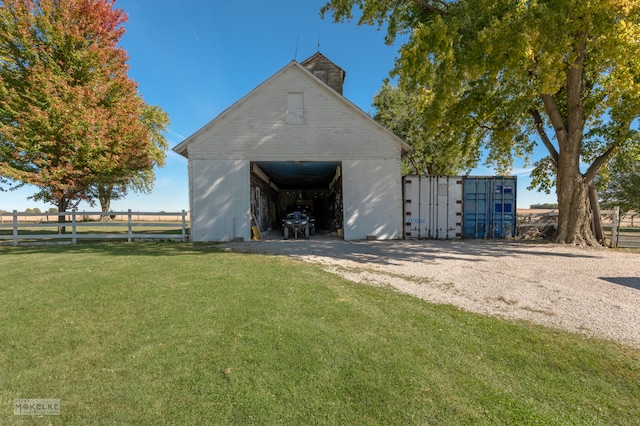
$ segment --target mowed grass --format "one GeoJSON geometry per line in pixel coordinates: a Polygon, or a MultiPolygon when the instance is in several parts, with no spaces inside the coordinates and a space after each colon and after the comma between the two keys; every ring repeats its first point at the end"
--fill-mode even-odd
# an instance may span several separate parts
{"type": "Polygon", "coordinates": [[[311,265],[285,258],[224,252],[212,247],[183,244],[122,244],[0,248],[0,424],[198,425],[448,425],[457,424],[591,425],[638,424],[640,417],[640,350],[528,324],[471,314],[449,306],[435,305],[386,289],[351,283],[311,265]],[[16,398],[60,398],[61,415],[41,417],[15,416],[12,408],[16,398]]]}

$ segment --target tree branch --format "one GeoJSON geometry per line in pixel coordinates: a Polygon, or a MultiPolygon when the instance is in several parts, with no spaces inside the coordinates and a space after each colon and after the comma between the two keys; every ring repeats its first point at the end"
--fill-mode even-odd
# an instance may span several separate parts
{"type": "Polygon", "coordinates": [[[476,123],[476,124],[479,128],[490,131],[494,131],[497,129],[494,127],[488,126],[484,124],[481,123],[475,116],[471,115],[468,116],[476,123]]]}
{"type": "Polygon", "coordinates": [[[552,96],[552,95],[544,93],[540,95],[548,115],[554,128],[558,142],[562,144],[566,140],[567,136],[567,130],[561,114],[555,101],[552,96]]]}
{"type": "Polygon", "coordinates": [[[532,109],[529,111],[533,118],[539,135],[543,143],[549,152],[551,156],[551,160],[557,171],[558,159],[558,153],[545,131],[543,121],[539,112],[537,109],[532,109]]]}
{"type": "Polygon", "coordinates": [[[422,9],[422,11],[426,14],[437,14],[443,17],[447,15],[447,13],[445,10],[438,8],[426,0],[414,0],[422,9]]]}
{"type": "Polygon", "coordinates": [[[599,171],[606,163],[609,159],[615,152],[620,145],[620,142],[616,142],[609,147],[604,153],[597,157],[587,170],[584,175],[586,181],[591,183],[599,171]]]}
{"type": "MultiPolygon", "coordinates": [[[[594,179],[596,175],[600,170],[608,161],[622,144],[625,138],[619,137],[611,145],[604,153],[597,157],[589,167],[585,173],[584,176],[587,181],[590,182],[594,179]]],[[[632,124],[628,122],[624,123],[624,127],[629,128],[632,124]]],[[[621,123],[620,128],[623,128],[623,123],[621,123]]]]}
{"type": "Polygon", "coordinates": [[[570,140],[575,141],[581,140],[584,128],[583,100],[584,88],[584,63],[586,54],[587,34],[586,31],[582,36],[578,45],[575,49],[576,58],[569,66],[567,77],[567,106],[568,110],[567,117],[567,129],[569,133],[570,140]]]}
{"type": "Polygon", "coordinates": [[[421,176],[421,171],[416,161],[413,157],[414,156],[408,156],[409,159],[415,169],[417,175],[421,176]]]}

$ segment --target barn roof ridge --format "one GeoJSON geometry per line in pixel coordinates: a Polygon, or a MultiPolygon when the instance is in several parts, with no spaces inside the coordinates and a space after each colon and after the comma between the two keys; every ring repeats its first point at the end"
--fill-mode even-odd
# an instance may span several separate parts
{"type": "Polygon", "coordinates": [[[336,65],[319,51],[301,63],[294,59],[231,105],[195,132],[174,147],[173,151],[187,158],[188,154],[187,146],[189,142],[205,131],[231,114],[235,110],[239,108],[249,100],[253,96],[272,82],[290,69],[295,69],[301,72],[321,87],[329,95],[333,97],[339,102],[346,103],[349,108],[354,110],[364,120],[368,121],[389,135],[401,148],[403,155],[414,150],[406,142],[375,120],[347,98],[333,89],[326,83],[320,79],[302,64],[320,55],[344,72],[340,67],[336,65]]]}

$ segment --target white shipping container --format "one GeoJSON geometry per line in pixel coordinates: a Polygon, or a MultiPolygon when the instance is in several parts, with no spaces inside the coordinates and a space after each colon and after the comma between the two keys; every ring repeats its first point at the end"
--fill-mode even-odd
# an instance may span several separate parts
{"type": "Polygon", "coordinates": [[[463,177],[449,177],[408,175],[403,177],[404,205],[404,238],[409,239],[454,239],[462,237],[463,220],[462,216],[463,206],[463,177]]]}

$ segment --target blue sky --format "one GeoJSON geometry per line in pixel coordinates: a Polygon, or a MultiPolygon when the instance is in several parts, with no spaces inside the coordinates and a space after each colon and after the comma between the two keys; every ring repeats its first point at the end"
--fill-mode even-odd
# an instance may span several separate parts
{"type": "MultiPolygon", "coordinates": [[[[355,22],[335,24],[329,18],[321,19],[319,11],[325,0],[280,0],[272,2],[254,0],[236,1],[204,0],[116,0],[116,7],[124,10],[129,18],[121,44],[129,54],[130,76],[138,82],[140,92],[147,103],[159,106],[168,113],[172,123],[166,136],[171,148],[199,129],[294,59],[302,61],[317,52],[319,43],[322,53],[347,72],[343,95],[364,111],[372,112],[372,101],[393,66],[399,45],[387,46],[384,42],[384,32],[371,27],[358,27],[355,22]]],[[[187,160],[169,149],[165,167],[156,171],[156,182],[151,194],[131,194],[125,199],[112,202],[112,210],[155,211],[189,210],[187,170],[187,160]]],[[[37,207],[44,211],[53,206],[26,200],[36,191],[32,188],[24,188],[18,191],[0,193],[0,209],[9,211],[37,207]]],[[[530,180],[521,162],[516,162],[514,172],[518,177],[518,205],[522,208],[538,202],[555,202],[555,196],[525,190],[530,180]]],[[[480,166],[472,175],[493,175],[492,170],[480,166]]],[[[81,203],[79,210],[100,210],[81,203]]]]}

